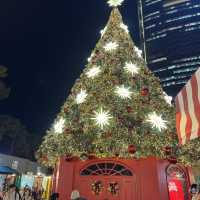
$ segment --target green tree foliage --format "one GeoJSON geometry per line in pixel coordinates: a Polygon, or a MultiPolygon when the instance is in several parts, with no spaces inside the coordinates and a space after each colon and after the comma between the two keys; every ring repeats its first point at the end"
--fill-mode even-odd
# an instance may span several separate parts
{"type": "Polygon", "coordinates": [[[126,158],[133,157],[128,151],[129,145],[134,145],[137,150],[134,156],[140,158],[151,156],[156,156],[160,158],[166,158],[163,149],[166,147],[172,147],[174,156],[178,158],[179,162],[190,164],[197,159],[200,150],[194,146],[199,144],[199,140],[184,146],[183,148],[178,147],[178,141],[175,126],[175,108],[168,102],[169,98],[163,91],[159,81],[147,67],[144,61],[141,57],[130,36],[127,27],[122,23],[122,18],[118,9],[114,8],[106,28],[102,32],[102,36],[92,53],[89,62],[72,89],[70,94],[60,111],[54,125],[48,132],[43,141],[37,153],[37,157],[43,164],[50,165],[54,165],[58,157],[62,155],[71,154],[77,156],[84,154],[94,154],[99,157],[112,157],[117,154],[121,157],[126,158]]]}

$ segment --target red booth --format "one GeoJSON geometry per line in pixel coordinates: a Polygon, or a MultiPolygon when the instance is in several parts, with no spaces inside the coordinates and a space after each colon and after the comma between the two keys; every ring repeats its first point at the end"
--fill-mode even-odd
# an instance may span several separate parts
{"type": "Polygon", "coordinates": [[[177,164],[171,164],[166,160],[160,160],[153,157],[138,160],[132,159],[119,159],[115,158],[107,159],[95,159],[84,161],[78,159],[69,161],[71,160],[64,158],[61,158],[54,176],[54,192],[59,193],[59,200],[70,200],[70,195],[73,190],[78,190],[83,197],[87,198],[87,200],[190,200],[189,192],[189,178],[187,169],[177,164]]]}

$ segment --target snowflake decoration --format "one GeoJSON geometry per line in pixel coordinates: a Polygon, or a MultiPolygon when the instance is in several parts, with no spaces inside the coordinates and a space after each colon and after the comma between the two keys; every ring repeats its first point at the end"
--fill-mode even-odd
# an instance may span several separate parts
{"type": "Polygon", "coordinates": [[[163,92],[164,98],[167,103],[171,106],[172,104],[172,99],[174,99],[170,96],[169,96],[164,92],[163,92]]]}
{"type": "Polygon", "coordinates": [[[135,50],[137,54],[138,57],[142,58],[142,50],[141,50],[137,47],[135,45],[135,50]]]}
{"type": "Polygon", "coordinates": [[[91,61],[93,56],[94,56],[94,53],[92,53],[90,57],[87,59],[89,63],[91,61]]]}
{"type": "Polygon", "coordinates": [[[125,0],[109,0],[108,2],[109,6],[114,7],[120,6],[123,2],[125,0]]]}
{"type": "Polygon", "coordinates": [[[90,68],[86,74],[88,78],[94,78],[95,77],[101,72],[100,67],[96,66],[92,67],[91,70],[90,68]]]}
{"type": "Polygon", "coordinates": [[[62,118],[60,118],[54,125],[53,127],[55,132],[59,134],[61,134],[63,131],[65,120],[62,118]]]}
{"type": "Polygon", "coordinates": [[[105,28],[100,31],[102,37],[104,35],[107,30],[107,25],[105,28]]]}
{"type": "Polygon", "coordinates": [[[140,73],[139,72],[139,67],[135,66],[137,65],[131,62],[126,62],[124,69],[129,73],[133,74],[132,75],[140,73]]]}
{"type": "Polygon", "coordinates": [[[110,42],[108,43],[104,46],[105,51],[106,50],[107,51],[111,51],[116,49],[119,45],[115,42],[110,42]]]}
{"type": "Polygon", "coordinates": [[[85,102],[87,95],[86,90],[82,90],[81,88],[80,94],[79,92],[76,97],[76,102],[77,104],[81,104],[81,103],[85,102]]]}
{"type": "Polygon", "coordinates": [[[121,28],[127,33],[129,33],[128,26],[122,23],[120,24],[120,28],[121,28]]]}
{"type": "Polygon", "coordinates": [[[102,107],[100,110],[101,111],[96,112],[95,110],[94,114],[95,112],[95,117],[90,119],[96,120],[95,121],[97,126],[98,126],[102,129],[105,128],[103,127],[109,125],[109,120],[113,118],[109,113],[109,111],[103,111],[102,107]]]}
{"type": "Polygon", "coordinates": [[[131,96],[132,92],[131,93],[129,86],[127,89],[123,84],[122,86],[118,87],[120,86],[116,87],[115,93],[120,97],[123,99],[125,99],[129,98],[130,100],[131,96]]]}
{"type": "Polygon", "coordinates": [[[152,128],[156,128],[160,131],[162,131],[162,129],[166,129],[167,127],[166,125],[167,121],[163,120],[161,116],[158,115],[154,112],[148,115],[147,123],[148,122],[150,122],[152,124],[152,128]]]}

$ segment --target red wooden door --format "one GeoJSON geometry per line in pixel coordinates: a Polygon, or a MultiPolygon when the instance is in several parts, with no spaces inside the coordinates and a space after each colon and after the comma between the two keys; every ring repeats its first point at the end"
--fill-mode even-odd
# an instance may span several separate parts
{"type": "Polygon", "coordinates": [[[98,163],[89,166],[85,168],[81,171],[81,176],[79,180],[79,189],[83,197],[85,197],[89,200],[137,200],[136,197],[136,183],[134,174],[128,169],[125,167],[121,165],[114,163],[98,163]]]}

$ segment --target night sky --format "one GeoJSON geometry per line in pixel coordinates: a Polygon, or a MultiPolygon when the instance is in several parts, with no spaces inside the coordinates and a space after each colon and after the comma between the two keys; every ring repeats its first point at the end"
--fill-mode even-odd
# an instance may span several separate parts
{"type": "MultiPolygon", "coordinates": [[[[100,36],[99,32],[106,24],[111,10],[107,5],[105,0],[60,0],[56,1],[46,0],[8,0],[4,1],[0,1],[0,65],[6,66],[10,72],[6,82],[12,89],[10,97],[6,100],[0,102],[0,114],[7,114],[18,118],[28,129],[31,133],[42,134],[50,127],[53,121],[67,97],[71,88],[83,69],[92,50],[95,46],[100,36]]],[[[120,9],[123,15],[124,23],[128,25],[135,43],[138,45],[139,39],[138,32],[137,9],[136,0],[126,0],[120,9]]]]}

